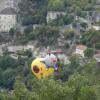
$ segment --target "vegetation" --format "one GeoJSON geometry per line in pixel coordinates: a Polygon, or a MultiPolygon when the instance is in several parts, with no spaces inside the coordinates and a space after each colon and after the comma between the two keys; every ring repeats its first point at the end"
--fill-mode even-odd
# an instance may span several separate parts
{"type": "Polygon", "coordinates": [[[46,19],[45,20],[46,14],[46,10],[48,9],[45,9],[47,5],[47,0],[41,0],[43,1],[39,0],[22,0],[20,4],[19,2],[19,9],[20,9],[19,13],[21,16],[23,26],[24,25],[29,25],[41,23],[45,23],[46,19]],[[27,6],[28,5],[30,6],[27,6]]]}
{"type": "Polygon", "coordinates": [[[69,6],[69,10],[72,12],[76,12],[74,13],[79,14],[82,10],[85,11],[93,10],[93,5],[94,5],[96,1],[94,0],[76,0],[78,1],[74,0],[65,0],[67,5],[69,6]]]}
{"type": "Polygon", "coordinates": [[[86,54],[84,55],[90,58],[93,57],[94,51],[92,48],[87,48],[84,53],[86,54]]]}
{"type": "Polygon", "coordinates": [[[64,35],[65,39],[73,39],[75,34],[74,30],[70,29],[66,29],[68,30],[65,30],[64,35]]]}
{"type": "Polygon", "coordinates": [[[31,26],[27,27],[24,31],[26,33],[18,38],[18,42],[21,44],[25,44],[29,42],[30,41],[38,40],[36,41],[38,41],[38,45],[44,46],[53,45],[51,44],[55,45],[57,41],[57,38],[61,35],[58,33],[60,33],[57,27],[55,27],[43,26],[45,25],[41,26],[38,28],[37,27],[34,31],[33,28],[31,26]]]}
{"type": "Polygon", "coordinates": [[[96,43],[95,46],[96,49],[100,50],[100,43],[96,43]]]}
{"type": "MultiPolygon", "coordinates": [[[[44,23],[46,24],[46,19],[47,11],[64,11],[68,13],[68,14],[73,13],[80,15],[82,10],[85,11],[90,11],[88,10],[92,11],[93,9],[94,4],[95,6],[95,0],[80,0],[82,1],[78,0],[77,1],[75,0],[22,0],[20,4],[19,2],[19,9],[20,9],[19,13],[21,17],[22,21],[22,24],[25,25],[39,24],[44,23]],[[26,6],[29,5],[31,6],[26,6]]],[[[68,16],[67,19],[70,19],[69,15],[66,16],[68,16]]]]}
{"type": "Polygon", "coordinates": [[[65,8],[64,4],[65,6],[64,1],[65,0],[48,0],[48,10],[52,10],[54,11],[58,10],[56,11],[63,10],[64,10],[64,6],[65,8]]]}
{"type": "MultiPolygon", "coordinates": [[[[89,64],[81,65],[77,62],[78,59],[76,60],[75,56],[71,58],[71,64],[67,65],[60,65],[60,70],[58,75],[51,76],[49,79],[43,80],[37,80],[34,75],[31,74],[30,65],[30,63],[28,67],[28,62],[30,62],[31,61],[27,61],[27,65],[18,65],[17,63],[16,67],[14,66],[13,68],[13,62],[14,64],[15,66],[15,63],[14,61],[10,62],[7,58],[5,59],[5,55],[4,57],[0,58],[1,63],[0,64],[0,85],[2,88],[2,90],[0,92],[0,99],[3,100],[43,100],[60,100],[58,99],[65,100],[67,99],[72,100],[99,100],[100,98],[100,82],[99,78],[100,74],[99,72],[99,68],[96,67],[96,64],[95,60],[91,60],[89,64]],[[7,67],[3,68],[5,67],[1,67],[2,62],[4,66],[4,60],[1,59],[4,59],[6,64],[8,61],[7,67]],[[3,89],[4,86],[6,89],[10,89],[10,91],[3,89]]],[[[8,57],[11,59],[13,58],[8,57]]],[[[30,57],[29,59],[31,59],[30,57]]]]}
{"type": "Polygon", "coordinates": [[[65,14],[67,15],[58,16],[56,19],[49,21],[48,25],[53,26],[58,26],[69,25],[70,24],[74,21],[74,17],[71,15],[69,15],[65,14]]]}
{"type": "MultiPolygon", "coordinates": [[[[100,100],[100,67],[97,67],[97,62],[93,59],[94,51],[95,49],[100,50],[100,31],[98,31],[91,29],[91,30],[81,33],[81,37],[78,38],[79,39],[78,43],[84,44],[88,47],[85,51],[85,57],[88,59],[83,58],[79,58],[77,55],[73,55],[69,57],[71,62],[69,64],[65,64],[58,62],[59,68],[58,73],[50,76],[48,79],[45,79],[37,80],[34,74],[33,76],[30,68],[32,60],[34,60],[33,54],[30,50],[22,51],[17,52],[18,58],[16,59],[12,57],[11,57],[6,48],[4,48],[3,52],[3,56],[0,56],[0,100],[100,100]]],[[[14,42],[17,43],[24,45],[30,42],[38,41],[37,46],[40,47],[48,47],[46,46],[56,47],[58,39],[59,39],[61,35],[63,35],[62,37],[66,47],[68,49],[72,51],[68,48],[73,47],[74,50],[74,44],[68,43],[73,41],[78,42],[75,40],[77,37],[76,38],[76,33],[77,32],[72,29],[67,29],[63,32],[59,31],[59,26],[74,24],[78,23],[74,21],[74,15],[85,16],[82,12],[83,11],[94,10],[93,5],[94,7],[95,1],[96,0],[22,0],[19,4],[19,13],[21,18],[22,24],[23,26],[24,24],[24,34],[21,34],[21,32],[12,28],[10,29],[9,34],[11,36],[11,40],[15,34],[15,38],[14,42]],[[48,23],[47,24],[46,19],[47,11],[51,11],[49,10],[58,11],[63,11],[67,13],[66,15],[62,16],[58,16],[57,19],[53,20],[48,23]],[[35,29],[33,29],[33,24],[41,24],[41,26],[35,29]],[[71,40],[67,42],[67,40],[71,40]]],[[[83,28],[84,28],[88,27],[86,23],[80,23],[83,28]]],[[[5,37],[4,39],[2,35],[0,35],[0,42],[5,41],[5,37]]],[[[66,52],[67,54],[67,49],[66,52]]]]}
{"type": "Polygon", "coordinates": [[[96,44],[100,42],[100,38],[99,40],[100,36],[100,35],[99,31],[91,30],[89,30],[89,31],[82,35],[82,40],[81,38],[82,43],[90,47],[94,47],[95,45],[96,44]]]}

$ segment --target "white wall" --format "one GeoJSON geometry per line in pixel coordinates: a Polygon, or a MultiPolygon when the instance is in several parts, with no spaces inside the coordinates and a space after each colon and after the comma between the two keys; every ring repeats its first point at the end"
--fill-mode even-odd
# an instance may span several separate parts
{"type": "Polygon", "coordinates": [[[58,16],[65,15],[65,13],[63,12],[59,12],[51,11],[47,13],[47,22],[50,22],[48,21],[53,20],[57,18],[58,16]]]}
{"type": "Polygon", "coordinates": [[[15,27],[16,23],[17,23],[16,16],[17,15],[2,15],[1,13],[0,18],[0,32],[9,32],[9,30],[14,27],[15,27]]]}
{"type": "Polygon", "coordinates": [[[76,49],[75,53],[80,55],[80,56],[84,57],[84,50],[78,49],[76,49]]]}

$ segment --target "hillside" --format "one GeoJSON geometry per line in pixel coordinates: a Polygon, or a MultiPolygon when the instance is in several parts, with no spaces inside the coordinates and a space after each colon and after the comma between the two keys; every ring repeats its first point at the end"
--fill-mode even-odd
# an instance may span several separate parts
{"type": "MultiPolygon", "coordinates": [[[[16,26],[11,28],[8,32],[0,32],[0,100],[100,100],[100,17],[98,17],[99,13],[98,9],[95,8],[96,4],[96,0],[21,0],[21,2],[14,0],[17,4],[17,12],[14,16],[17,18],[11,21],[17,21],[16,26]],[[40,79],[37,79],[36,76],[40,77],[40,79]],[[32,63],[34,60],[37,62],[32,63]],[[43,58],[41,59],[36,59],[37,58],[43,58]]],[[[4,9],[3,2],[7,0],[0,0],[0,10],[4,9]]],[[[8,14],[7,18],[9,18],[10,15],[8,14]]],[[[13,14],[12,13],[11,18],[13,18],[13,14]]],[[[0,20],[4,25],[6,24],[0,20]]],[[[2,17],[2,13],[0,16],[2,17]]]]}

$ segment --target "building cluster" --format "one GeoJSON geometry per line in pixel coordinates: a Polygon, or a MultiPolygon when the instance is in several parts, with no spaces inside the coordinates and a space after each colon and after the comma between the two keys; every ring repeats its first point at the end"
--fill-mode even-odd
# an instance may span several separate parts
{"type": "Polygon", "coordinates": [[[4,55],[3,54],[5,50],[11,54],[16,54],[20,51],[24,51],[23,52],[27,50],[31,50],[31,52],[34,52],[35,48],[34,50],[35,47],[34,46],[29,44],[25,45],[18,45],[18,46],[6,44],[1,44],[0,47],[0,55],[4,55]]]}
{"type": "MultiPolygon", "coordinates": [[[[0,32],[10,32],[8,31],[12,28],[16,28],[16,26],[18,23],[18,18],[17,9],[18,11],[17,6],[19,1],[20,3],[20,0],[4,0],[0,5],[0,32]]],[[[74,15],[74,17],[76,21],[76,25],[75,27],[71,24],[69,25],[59,26],[59,30],[61,34],[61,37],[59,38],[58,39],[58,46],[60,47],[65,46],[64,36],[62,34],[67,29],[75,29],[76,31],[76,33],[80,33],[81,30],[85,30],[85,31],[94,28],[92,29],[99,30],[100,30],[100,26],[94,25],[91,24],[96,22],[98,22],[96,23],[100,22],[100,12],[96,12],[94,11],[90,17],[88,13],[87,16],[87,18],[85,18],[77,16],[74,15]],[[81,23],[86,23],[87,25],[85,29],[81,26],[81,23]]],[[[48,53],[47,50],[48,49],[38,50],[38,48],[34,48],[34,46],[33,45],[19,46],[8,46],[0,45],[0,54],[3,54],[3,48],[6,47],[7,47],[8,52],[15,54],[19,51],[24,50],[24,51],[28,49],[29,49],[33,52],[35,56],[39,56],[38,55],[42,57],[46,55],[48,53]]],[[[66,13],[62,11],[48,11],[47,14],[46,18],[47,22],[48,23],[53,20],[57,19],[58,17],[62,17],[62,16],[66,15],[66,13]]],[[[50,52],[56,55],[60,60],[61,61],[65,63],[66,64],[70,63],[69,59],[62,50],[51,50],[50,52]]],[[[84,51],[85,51],[87,47],[83,45],[77,45],[76,44],[75,49],[73,54],[76,54],[82,57],[82,58],[86,57],[84,55],[84,51]]],[[[34,24],[33,26],[33,30],[34,29],[41,27],[43,25],[38,24],[34,24]]],[[[98,61],[100,62],[100,55],[94,55],[94,58],[98,61]]],[[[97,0],[97,3],[100,7],[100,0],[97,0]]],[[[24,30],[27,26],[22,28],[23,30],[24,32],[24,30]]],[[[68,39],[68,41],[70,45],[70,41],[68,39]]],[[[14,57],[14,55],[11,56],[14,57]]]]}

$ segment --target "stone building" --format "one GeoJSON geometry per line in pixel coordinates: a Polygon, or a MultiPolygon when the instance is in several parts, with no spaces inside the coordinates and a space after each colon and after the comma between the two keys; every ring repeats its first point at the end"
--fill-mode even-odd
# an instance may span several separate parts
{"type": "Polygon", "coordinates": [[[64,16],[66,13],[65,12],[57,11],[49,11],[47,12],[47,16],[46,20],[47,18],[47,23],[51,20],[53,20],[60,16],[64,16]]]}
{"type": "Polygon", "coordinates": [[[3,9],[0,13],[0,32],[9,32],[10,29],[15,27],[17,23],[17,14],[15,10],[16,9],[10,8],[7,8],[3,9]]]}

